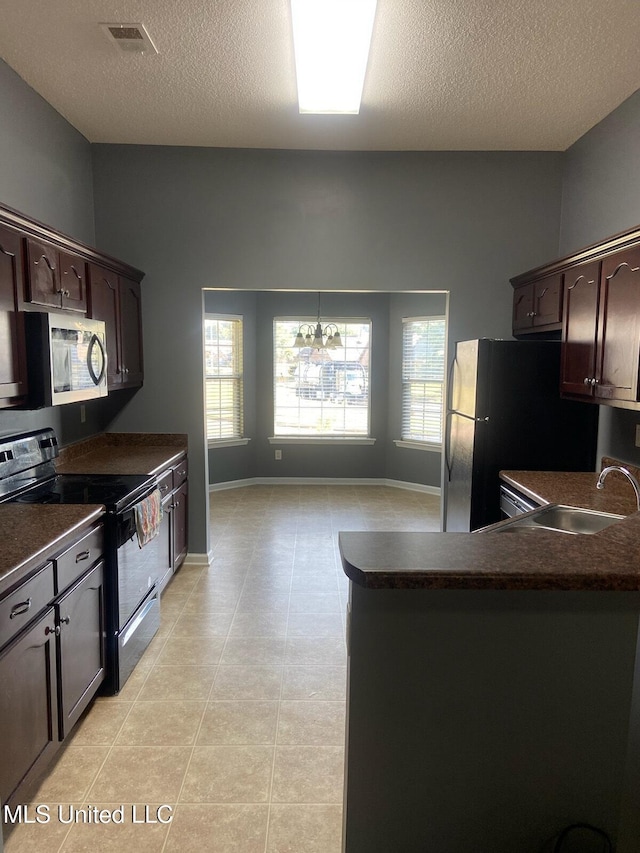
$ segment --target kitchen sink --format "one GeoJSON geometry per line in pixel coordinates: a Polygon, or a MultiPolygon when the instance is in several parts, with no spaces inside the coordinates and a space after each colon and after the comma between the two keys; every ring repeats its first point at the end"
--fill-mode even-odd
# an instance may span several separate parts
{"type": "Polygon", "coordinates": [[[626,516],[595,511],[582,508],[562,505],[551,505],[532,512],[521,518],[516,517],[512,522],[491,532],[508,532],[522,529],[543,530],[549,530],[569,534],[594,534],[623,519],[626,516]]]}

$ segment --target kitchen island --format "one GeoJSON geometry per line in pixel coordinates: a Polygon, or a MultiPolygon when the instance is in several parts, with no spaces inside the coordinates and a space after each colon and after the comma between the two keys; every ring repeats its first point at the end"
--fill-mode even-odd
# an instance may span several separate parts
{"type": "Polygon", "coordinates": [[[553,850],[553,838],[570,823],[587,822],[608,832],[618,853],[640,853],[640,677],[637,660],[640,625],[640,514],[635,513],[598,534],[577,536],[545,530],[501,531],[507,521],[484,533],[340,533],[340,547],[344,569],[350,578],[347,742],[344,853],[470,853],[539,853],[553,850]]]}

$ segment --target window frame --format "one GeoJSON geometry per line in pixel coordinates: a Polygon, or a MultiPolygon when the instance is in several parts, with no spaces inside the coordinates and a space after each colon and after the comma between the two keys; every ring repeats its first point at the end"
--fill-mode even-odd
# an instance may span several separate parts
{"type": "MultiPolygon", "coordinates": [[[[441,452],[444,440],[445,420],[446,382],[447,316],[442,314],[434,315],[402,317],[401,354],[401,398],[400,439],[394,441],[396,446],[420,450],[441,452]],[[407,330],[411,324],[430,322],[439,321],[443,324],[443,351],[441,379],[409,379],[405,377],[408,369],[405,353],[405,342],[407,330]],[[406,428],[408,417],[406,412],[407,386],[420,383],[424,386],[438,384],[441,389],[440,420],[440,441],[437,442],[426,438],[418,438],[413,435],[408,435],[406,428]]],[[[423,429],[422,436],[426,434],[424,427],[425,419],[423,415],[423,429]]]]}
{"type": "Polygon", "coordinates": [[[323,326],[332,323],[339,326],[342,334],[342,325],[368,325],[368,349],[367,382],[366,433],[329,433],[325,432],[303,433],[276,433],[276,382],[277,346],[276,323],[290,323],[299,327],[304,324],[315,326],[318,321],[318,316],[294,315],[274,316],[272,326],[272,354],[273,358],[272,375],[273,415],[272,419],[273,433],[268,440],[272,444],[374,444],[376,439],[371,437],[371,377],[373,322],[371,317],[351,317],[327,315],[321,317],[320,321],[323,326]]]}
{"type": "Polygon", "coordinates": [[[213,312],[205,312],[203,320],[203,392],[205,433],[208,447],[213,448],[234,446],[247,444],[250,439],[244,436],[244,315],[228,314],[213,312]],[[233,421],[239,428],[233,435],[214,437],[209,437],[209,409],[207,405],[207,380],[228,381],[231,385],[235,399],[233,406],[233,421]],[[232,340],[232,353],[234,372],[230,374],[211,373],[207,371],[207,349],[206,320],[232,322],[236,325],[232,340]]]}

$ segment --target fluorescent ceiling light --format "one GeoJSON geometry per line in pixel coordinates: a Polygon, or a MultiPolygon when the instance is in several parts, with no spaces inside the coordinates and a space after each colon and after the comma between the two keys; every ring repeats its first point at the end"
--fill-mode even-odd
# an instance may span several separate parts
{"type": "Polygon", "coordinates": [[[300,113],[359,113],[376,7],[376,0],[291,0],[292,15],[299,107],[300,113]]]}

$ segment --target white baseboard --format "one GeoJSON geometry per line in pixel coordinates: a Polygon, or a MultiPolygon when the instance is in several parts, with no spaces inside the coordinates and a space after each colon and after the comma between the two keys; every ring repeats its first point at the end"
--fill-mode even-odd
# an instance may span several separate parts
{"type": "Polygon", "coordinates": [[[384,486],[420,492],[437,496],[441,493],[440,487],[408,482],[385,478],[328,478],[318,477],[314,478],[298,477],[257,477],[212,484],[209,484],[209,491],[213,492],[253,485],[342,485],[365,486],[384,486]]]}
{"type": "Polygon", "coordinates": [[[183,562],[183,565],[199,566],[209,566],[213,559],[213,551],[211,550],[207,553],[193,553],[189,552],[186,556],[183,562]]]}

